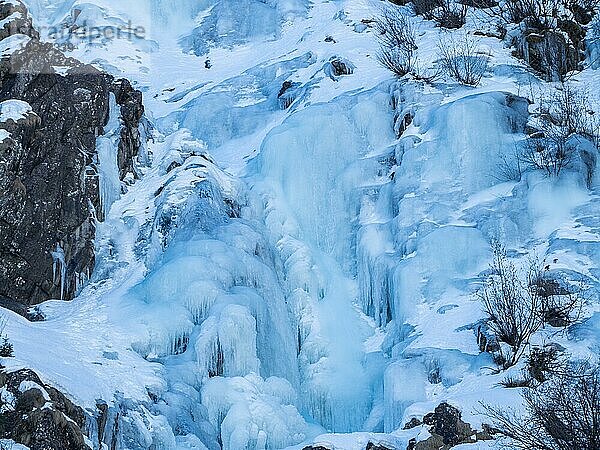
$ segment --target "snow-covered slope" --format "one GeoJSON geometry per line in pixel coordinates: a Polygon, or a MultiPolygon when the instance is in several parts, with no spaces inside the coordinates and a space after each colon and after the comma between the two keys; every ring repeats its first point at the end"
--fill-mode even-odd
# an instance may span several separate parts
{"type": "MultiPolygon", "coordinates": [[[[479,412],[479,403],[519,404],[519,393],[497,385],[507,374],[493,374],[491,355],[479,351],[476,333],[484,315],[474,295],[491,260],[490,241],[502,240],[516,260],[536,255],[554,271],[572,271],[597,286],[600,260],[598,176],[588,186],[575,170],[556,180],[527,171],[519,181],[500,179],[498,172],[524,136],[528,115],[527,93],[553,87],[536,79],[496,37],[481,37],[480,46],[492,54],[490,68],[478,88],[464,87],[444,78],[433,84],[397,81],[377,63],[377,42],[371,25],[381,3],[373,0],[131,1],[27,0],[37,25],[73,56],[131,80],[144,94],[145,111],[152,125],[139,166],[140,178],[123,189],[110,181],[110,166],[102,194],[111,208],[97,230],[97,268],[92,280],[73,302],[50,301],[39,307],[47,320],[33,323],[7,311],[7,333],[15,347],[15,358],[3,362],[10,367],[30,367],[96,416],[99,400],[108,404],[111,418],[120,423],[113,440],[122,449],[299,449],[312,443],[342,449],[364,449],[369,441],[404,449],[411,438],[428,436],[424,427],[403,430],[404,424],[446,400],[461,409],[464,419],[478,429],[486,419],[479,412]],[[94,38],[90,32],[124,25],[138,31],[115,38],[94,38]],[[337,74],[332,61],[343,63],[351,74],[337,74]],[[79,38],[64,29],[80,30],[79,38]],[[399,130],[405,116],[411,123],[399,130]]],[[[599,347],[597,298],[585,309],[583,323],[568,333],[540,332],[535,341],[556,341],[578,356],[593,358],[599,347]]],[[[443,31],[415,16],[421,57],[432,62],[443,31]]],[[[588,69],[572,79],[578,86],[600,82],[598,70],[588,69]]],[[[485,25],[475,13],[466,27],[471,32],[485,25]]],[[[90,435],[98,436],[97,424],[90,420],[90,435]]],[[[489,448],[479,442],[463,448],[489,448]]]]}

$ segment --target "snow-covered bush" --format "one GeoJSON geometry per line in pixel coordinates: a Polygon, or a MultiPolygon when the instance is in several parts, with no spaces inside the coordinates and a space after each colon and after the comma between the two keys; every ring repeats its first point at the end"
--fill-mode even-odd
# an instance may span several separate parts
{"type": "Polygon", "coordinates": [[[381,13],[377,20],[376,26],[380,48],[377,56],[380,63],[398,77],[402,77],[414,71],[416,62],[416,52],[418,48],[416,44],[416,31],[408,16],[400,8],[392,7],[384,7],[381,13]]]}
{"type": "Polygon", "coordinates": [[[486,415],[491,418],[498,433],[510,443],[510,447],[525,450],[587,450],[600,448],[600,370],[598,366],[590,366],[584,363],[567,366],[564,371],[557,373],[545,382],[534,388],[525,389],[522,393],[527,414],[522,415],[512,410],[506,410],[484,405],[486,415]]]}
{"type": "Polygon", "coordinates": [[[450,35],[439,42],[438,47],[441,59],[441,63],[447,74],[462,84],[474,86],[479,84],[488,67],[489,59],[487,55],[482,54],[479,50],[477,41],[467,34],[465,34],[460,38],[456,38],[450,35]]]}
{"type": "Polygon", "coordinates": [[[4,358],[13,356],[14,352],[13,346],[8,337],[4,332],[6,325],[6,320],[4,316],[0,316],[0,357],[4,358]]]}

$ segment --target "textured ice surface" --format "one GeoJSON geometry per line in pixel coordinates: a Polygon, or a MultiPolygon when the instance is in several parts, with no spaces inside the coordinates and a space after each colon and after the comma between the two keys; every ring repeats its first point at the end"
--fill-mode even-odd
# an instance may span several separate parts
{"type": "Polygon", "coordinates": [[[200,10],[200,25],[195,28],[191,35],[183,39],[183,48],[199,55],[205,54],[211,46],[230,46],[242,44],[250,40],[272,40],[278,37],[284,21],[294,15],[299,15],[306,12],[308,2],[304,0],[250,0],[242,2],[234,0],[224,0],[215,2],[214,0],[204,0],[195,7],[200,10]]]}
{"type": "MultiPolygon", "coordinates": [[[[474,334],[484,313],[472,296],[489,264],[489,241],[495,237],[506,243],[514,257],[537,253],[555,271],[597,283],[599,268],[598,175],[589,191],[575,167],[558,182],[531,172],[507,180],[497,173],[503,164],[515,164],[516,149],[522,144],[528,106],[525,91],[548,88],[524,71],[499,40],[481,37],[493,54],[491,73],[478,88],[464,88],[442,78],[434,86],[394,82],[375,61],[376,43],[368,21],[375,13],[372,2],[357,0],[300,2],[183,0],[84,1],[30,0],[36,20],[52,26],[117,26],[131,22],[147,27],[144,39],[77,41],[71,55],[133,80],[145,93],[146,114],[158,129],[144,151],[142,177],[122,197],[114,170],[114,141],[99,147],[106,221],[97,227],[97,270],[79,298],[71,303],[50,302],[41,307],[49,320],[33,325],[7,312],[18,364],[31,366],[90,409],[100,397],[111,403],[113,416],[122,411],[118,441],[123,448],[228,449],[301,448],[312,443],[343,449],[364,450],[369,440],[404,449],[412,437],[426,437],[424,429],[400,430],[406,421],[432,411],[443,400],[462,408],[463,418],[478,427],[484,420],[476,411],[480,401],[518,406],[518,392],[497,387],[506,374],[490,375],[491,358],[479,352],[474,334]],[[330,78],[332,56],[352,64],[353,74],[330,78]],[[41,353],[49,340],[56,345],[41,353]]],[[[598,350],[598,314],[591,313],[569,336],[542,335],[586,359],[598,350]]],[[[419,53],[427,64],[435,60],[441,30],[419,20],[419,53]]],[[[600,78],[590,69],[573,82],[593,86],[600,78]]],[[[591,56],[597,47],[592,39],[588,48],[591,56]]]]}
{"type": "Polygon", "coordinates": [[[120,109],[116,102],[115,96],[111,92],[110,97],[109,121],[106,126],[103,135],[96,138],[96,146],[98,161],[97,167],[99,180],[99,190],[101,207],[105,218],[112,205],[121,193],[121,184],[117,158],[121,127],[120,118],[120,109]]]}

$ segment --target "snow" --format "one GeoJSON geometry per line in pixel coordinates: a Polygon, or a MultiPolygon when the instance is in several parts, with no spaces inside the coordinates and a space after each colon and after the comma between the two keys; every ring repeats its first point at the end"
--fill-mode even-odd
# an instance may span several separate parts
{"type": "MultiPolygon", "coordinates": [[[[519,392],[498,387],[505,374],[493,374],[491,356],[479,353],[475,333],[484,315],[473,294],[489,267],[491,239],[502,240],[518,263],[535,253],[552,264],[551,270],[572,271],[597,287],[600,274],[600,229],[597,218],[598,176],[589,190],[574,167],[557,180],[526,170],[519,179],[505,179],[498,173],[503,164],[514,164],[516,151],[524,139],[531,91],[554,88],[530,75],[497,38],[481,37],[480,46],[490,50],[490,69],[478,87],[465,87],[443,77],[434,84],[395,81],[376,62],[377,43],[368,20],[376,14],[378,3],[365,0],[312,1],[136,1],[96,0],[92,2],[44,0],[28,2],[37,21],[50,25],[108,26],[143,25],[146,35],[133,39],[63,38],[75,45],[69,54],[131,80],[143,92],[147,115],[154,126],[139,161],[139,178],[123,189],[115,161],[121,124],[115,99],[111,96],[109,122],[97,144],[103,222],[97,224],[97,270],[73,303],[50,301],[41,306],[47,321],[32,324],[7,311],[7,332],[15,346],[16,358],[2,362],[10,367],[31,367],[91,412],[98,398],[127,412],[120,436],[141,448],[210,449],[298,449],[311,444],[363,450],[369,441],[404,448],[412,437],[427,438],[426,429],[401,430],[408,419],[429,413],[442,401],[450,401],[474,427],[481,427],[480,402],[519,406],[519,392]],[[353,73],[332,77],[331,58],[341,59],[353,73]],[[413,120],[400,137],[400,123],[408,113],[413,120]]],[[[557,340],[574,354],[588,356],[600,347],[597,329],[599,313],[595,300],[572,335],[538,337],[557,340]]],[[[424,66],[434,64],[441,29],[414,17],[424,66]]],[[[576,85],[599,83],[598,70],[588,69],[572,79],[576,85]]],[[[64,271],[59,244],[53,254],[57,278],[64,271]]],[[[485,26],[475,17],[469,17],[468,32],[485,26]]],[[[459,448],[491,448],[479,443],[459,448]]]]}
{"type": "Polygon", "coordinates": [[[31,106],[26,102],[19,100],[10,99],[12,100],[6,100],[0,103],[0,122],[7,122],[10,120],[16,122],[27,117],[29,114],[33,113],[31,106]]]}
{"type": "Polygon", "coordinates": [[[29,447],[26,446],[15,442],[11,440],[7,439],[0,439],[0,445],[1,445],[11,450],[29,450],[29,447]]]}
{"type": "Polygon", "coordinates": [[[11,137],[11,134],[7,131],[3,129],[0,129],[0,142],[3,142],[7,139],[11,137]]]}
{"type": "Polygon", "coordinates": [[[32,389],[36,389],[40,391],[47,402],[48,402],[52,401],[47,391],[42,387],[38,384],[32,381],[31,381],[26,380],[21,382],[18,388],[19,392],[24,393],[32,389]]]}
{"type": "Polygon", "coordinates": [[[30,42],[31,38],[28,36],[20,34],[14,34],[0,41],[0,54],[2,58],[6,58],[15,52],[20,50],[24,48],[30,42]]]}

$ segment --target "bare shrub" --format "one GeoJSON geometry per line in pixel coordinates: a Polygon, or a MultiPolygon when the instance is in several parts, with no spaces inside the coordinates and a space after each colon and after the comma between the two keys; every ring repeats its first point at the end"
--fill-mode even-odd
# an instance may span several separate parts
{"type": "Polygon", "coordinates": [[[499,384],[503,387],[511,389],[512,388],[516,388],[531,387],[531,379],[524,377],[518,377],[510,375],[502,380],[499,384]]]}
{"type": "Polygon", "coordinates": [[[497,432],[510,443],[511,447],[526,450],[587,450],[600,449],[600,371],[598,367],[592,367],[585,363],[569,366],[565,371],[556,374],[535,388],[525,389],[522,395],[525,405],[525,414],[521,415],[513,410],[504,410],[484,404],[484,413],[492,419],[497,432]]]}
{"type": "Polygon", "coordinates": [[[488,326],[499,342],[507,344],[510,350],[508,355],[500,346],[496,360],[505,368],[513,366],[523,354],[533,334],[542,327],[543,321],[539,312],[542,306],[542,300],[535,288],[531,288],[531,278],[535,275],[530,272],[523,281],[516,267],[508,258],[505,249],[498,243],[493,243],[493,260],[490,266],[491,274],[488,278],[485,285],[477,294],[488,317],[488,326]]]}
{"type": "Polygon", "coordinates": [[[466,22],[466,18],[468,10],[468,6],[463,3],[459,3],[453,0],[413,0],[413,9],[416,15],[422,15],[425,19],[435,21],[438,26],[449,29],[454,29],[461,28],[466,22]]]}
{"type": "Polygon", "coordinates": [[[587,302],[586,295],[586,288],[583,282],[575,286],[571,285],[567,286],[563,284],[560,280],[547,276],[539,269],[531,269],[537,272],[536,278],[532,282],[534,283],[532,287],[536,290],[541,299],[541,308],[540,313],[544,322],[554,327],[562,328],[567,327],[579,321],[583,307],[587,302]]]}
{"type": "Polygon", "coordinates": [[[566,366],[566,361],[565,361],[562,353],[556,345],[545,345],[542,347],[534,347],[529,354],[526,361],[526,369],[528,377],[531,379],[541,383],[547,381],[549,377],[564,370],[566,366]]]}
{"type": "Polygon", "coordinates": [[[438,47],[441,59],[441,63],[448,75],[463,84],[468,85],[475,86],[479,84],[488,67],[489,61],[488,56],[481,53],[478,48],[478,42],[467,34],[464,34],[463,37],[458,39],[452,36],[447,36],[447,39],[440,40],[438,47]]]}
{"type": "Polygon", "coordinates": [[[439,26],[448,29],[457,29],[462,27],[466,22],[466,18],[468,10],[468,5],[457,3],[452,0],[444,0],[438,9],[434,10],[433,19],[439,26]]]}
{"type": "Polygon", "coordinates": [[[531,168],[541,170],[549,176],[558,177],[564,169],[570,167],[573,161],[576,148],[570,140],[570,136],[564,129],[554,126],[547,122],[542,122],[541,136],[529,136],[526,141],[524,149],[521,158],[522,162],[531,168]]]}
{"type": "Polygon", "coordinates": [[[568,84],[564,84],[545,100],[541,99],[542,107],[542,113],[554,124],[566,129],[566,132],[570,134],[580,134],[593,139],[597,139],[600,126],[590,101],[588,92],[584,90],[576,89],[568,84]]]}
{"type": "Polygon", "coordinates": [[[495,170],[491,175],[498,181],[503,182],[514,181],[518,182],[522,180],[523,169],[519,149],[516,148],[513,155],[504,154],[500,155],[500,160],[495,170]]]}
{"type": "MultiPolygon", "coordinates": [[[[559,176],[564,169],[570,167],[574,161],[578,145],[583,139],[587,139],[597,147],[600,145],[600,120],[592,108],[587,92],[575,89],[565,84],[550,96],[540,98],[538,102],[540,106],[536,117],[538,132],[528,137],[520,159],[530,168],[542,170],[549,176],[559,176]]],[[[588,173],[587,177],[590,182],[592,173],[588,173]]]]}
{"type": "Polygon", "coordinates": [[[557,12],[563,0],[508,0],[502,5],[504,16],[509,22],[516,23],[526,22],[528,26],[541,30],[548,30],[553,29],[557,12]]]}
{"type": "Polygon", "coordinates": [[[576,5],[576,9],[582,9],[588,11],[593,11],[593,6],[590,10],[589,4],[594,3],[596,0],[506,0],[499,3],[497,7],[490,9],[486,14],[499,18],[505,23],[524,24],[528,27],[540,31],[555,30],[557,26],[557,20],[560,13],[565,13],[573,10],[573,5],[576,5]]]}
{"type": "Polygon", "coordinates": [[[441,7],[445,0],[413,0],[413,9],[416,15],[422,15],[425,19],[430,20],[434,20],[434,12],[437,8],[441,7]]]}
{"type": "Polygon", "coordinates": [[[504,248],[500,243],[494,242],[492,246],[493,258],[490,268],[490,273],[483,288],[476,293],[487,316],[487,327],[493,334],[499,345],[491,351],[496,363],[504,369],[508,368],[516,364],[526,351],[532,336],[546,324],[556,327],[568,327],[579,320],[583,305],[586,303],[584,284],[574,287],[550,276],[537,260],[531,260],[526,270],[520,270],[510,261],[504,248]]]}
{"type": "Polygon", "coordinates": [[[398,77],[402,77],[414,71],[416,62],[416,52],[418,48],[416,42],[416,31],[409,18],[403,11],[398,8],[392,7],[384,7],[376,23],[376,27],[380,48],[377,56],[380,63],[398,77]]]}

